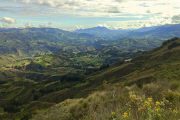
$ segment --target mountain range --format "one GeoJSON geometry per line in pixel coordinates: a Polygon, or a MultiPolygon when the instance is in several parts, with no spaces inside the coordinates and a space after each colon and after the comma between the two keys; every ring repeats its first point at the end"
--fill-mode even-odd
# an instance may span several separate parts
{"type": "Polygon", "coordinates": [[[97,49],[102,48],[103,44],[112,44],[110,43],[112,42],[108,43],[111,39],[112,40],[117,44],[120,46],[127,46],[128,49],[131,49],[135,45],[139,46],[144,45],[144,41],[147,46],[144,48],[152,48],[161,44],[163,40],[169,39],[175,37],[179,37],[180,25],[178,24],[174,24],[176,25],[167,25],[144,28],[143,28],[132,30],[112,30],[104,27],[100,27],[85,29],[76,30],[75,32],[70,32],[52,28],[26,28],[22,29],[18,28],[0,28],[0,35],[1,39],[0,44],[0,53],[3,54],[12,53],[16,53],[20,55],[33,55],[39,53],[54,53],[62,51],[67,51],[76,52],[87,51],[91,48],[97,49]],[[131,44],[131,42],[127,42],[127,41],[138,42],[137,44],[131,44]],[[128,46],[123,44],[128,43],[128,46]],[[151,43],[147,42],[151,40],[151,43]],[[109,40],[105,42],[104,41],[104,40],[109,40]]]}
{"type": "Polygon", "coordinates": [[[171,24],[169,25],[155,26],[151,27],[147,27],[136,29],[117,29],[115,30],[109,29],[105,27],[97,27],[85,29],[80,29],[75,31],[76,33],[83,34],[88,34],[96,36],[101,38],[105,40],[121,40],[125,38],[134,39],[155,39],[164,40],[169,39],[173,37],[179,37],[180,26],[179,24],[175,24],[171,25],[171,24]]]}

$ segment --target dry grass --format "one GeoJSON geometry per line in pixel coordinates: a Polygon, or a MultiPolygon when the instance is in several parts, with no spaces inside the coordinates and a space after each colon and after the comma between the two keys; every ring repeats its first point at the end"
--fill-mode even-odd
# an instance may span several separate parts
{"type": "Polygon", "coordinates": [[[124,87],[121,85],[114,85],[111,87],[110,85],[106,85],[106,90],[95,93],[86,98],[78,99],[67,100],[47,110],[39,112],[32,120],[89,120],[167,120],[177,120],[180,116],[180,94],[178,91],[174,91],[165,88],[168,86],[163,86],[159,83],[151,83],[146,85],[141,89],[134,85],[130,87],[124,87]]]}

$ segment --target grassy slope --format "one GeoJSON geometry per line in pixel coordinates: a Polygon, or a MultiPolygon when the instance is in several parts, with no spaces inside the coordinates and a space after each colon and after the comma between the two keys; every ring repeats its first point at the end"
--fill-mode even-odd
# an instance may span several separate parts
{"type": "MultiPolygon", "coordinates": [[[[57,119],[66,120],[106,120],[116,118],[123,119],[124,115],[124,111],[128,113],[128,119],[135,119],[139,120],[148,119],[160,119],[164,120],[168,119],[177,120],[180,116],[180,81],[180,68],[180,39],[173,39],[175,40],[168,41],[163,44],[163,46],[134,59],[131,63],[125,63],[120,65],[116,65],[108,69],[95,74],[87,78],[83,84],[79,84],[59,95],[67,94],[71,98],[78,97],[74,99],[67,100],[47,110],[42,111],[33,118],[33,120],[38,120],[42,119],[47,120],[59,120],[57,119]],[[137,112],[139,108],[144,107],[144,102],[148,101],[152,97],[153,101],[150,107],[146,107],[143,115],[141,111],[137,112]],[[160,101],[164,104],[160,107],[160,111],[156,111],[155,101],[160,101]],[[85,97],[88,93],[92,93],[92,91],[96,91],[99,90],[101,91],[90,95],[89,97],[85,97]],[[131,97],[135,95],[135,100],[140,99],[140,100],[134,103],[131,97]],[[129,94],[133,92],[133,95],[129,94]]],[[[51,98],[48,100],[51,101],[51,98]]]]}

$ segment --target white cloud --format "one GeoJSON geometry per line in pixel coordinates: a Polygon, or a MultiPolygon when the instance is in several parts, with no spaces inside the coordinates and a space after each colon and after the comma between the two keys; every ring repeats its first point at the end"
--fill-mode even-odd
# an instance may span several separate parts
{"type": "Polygon", "coordinates": [[[1,19],[0,17],[0,22],[7,24],[12,24],[16,23],[16,20],[14,18],[6,17],[2,17],[1,19]]]}
{"type": "Polygon", "coordinates": [[[152,18],[154,19],[145,20],[141,20],[125,21],[110,21],[106,22],[107,26],[110,26],[110,28],[114,28],[116,29],[121,28],[126,29],[130,28],[134,28],[147,27],[160,25],[165,24],[171,24],[171,19],[166,19],[168,20],[161,18],[152,18]]]}
{"type": "Polygon", "coordinates": [[[179,6],[180,2],[179,0],[102,0],[104,1],[100,0],[19,0],[21,1],[28,4],[33,4],[47,6],[54,8],[62,12],[72,12],[77,14],[84,15],[87,13],[87,16],[89,16],[89,14],[93,16],[96,15],[107,15],[118,16],[122,14],[120,13],[133,14],[147,14],[147,11],[151,11],[151,13],[173,14],[177,14],[179,11],[180,13],[179,9],[176,11],[179,6]]]}
{"type": "MultiPolygon", "coordinates": [[[[152,25],[166,24],[175,23],[180,23],[180,21],[175,17],[173,16],[178,16],[180,13],[180,0],[16,0],[16,2],[21,2],[27,6],[33,5],[34,6],[44,7],[48,8],[43,12],[46,16],[48,11],[50,15],[51,13],[71,15],[87,17],[99,17],[122,18],[128,18],[122,22],[118,21],[110,21],[107,23],[119,23],[123,26],[128,27],[132,26],[137,27],[152,25]]],[[[35,13],[41,13],[44,11],[38,11],[35,13]]]]}

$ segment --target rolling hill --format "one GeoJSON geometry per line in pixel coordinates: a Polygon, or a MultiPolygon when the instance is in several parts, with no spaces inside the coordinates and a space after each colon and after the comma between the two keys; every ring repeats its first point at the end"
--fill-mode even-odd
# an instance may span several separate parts
{"type": "Polygon", "coordinates": [[[81,48],[78,49],[78,45],[82,45],[82,51],[83,50],[83,46],[90,46],[90,45],[93,40],[96,40],[96,38],[88,37],[81,36],[75,33],[70,32],[61,30],[60,29],[50,28],[26,28],[22,29],[18,28],[1,28],[0,31],[1,40],[0,43],[0,48],[1,54],[14,53],[16,53],[21,56],[22,55],[29,56],[27,55],[32,55],[40,53],[56,53],[70,48],[70,51],[77,52],[75,51],[81,50],[81,48]]]}
{"type": "MultiPolygon", "coordinates": [[[[40,74],[38,78],[38,73],[34,72],[25,75],[31,77],[24,79],[20,79],[22,76],[21,72],[17,71],[15,73],[11,71],[5,73],[1,73],[1,76],[18,76],[19,80],[12,80],[10,77],[9,80],[2,80],[0,86],[1,114],[0,118],[5,119],[11,118],[28,119],[33,115],[33,119],[37,120],[41,119],[48,120],[56,120],[60,119],[63,120],[80,119],[84,120],[92,117],[94,119],[108,119],[108,117],[111,117],[111,112],[117,112],[121,113],[127,109],[129,109],[122,103],[128,100],[128,92],[133,91],[138,95],[143,96],[143,100],[149,97],[151,97],[155,100],[163,101],[163,99],[168,100],[172,105],[170,108],[174,110],[179,111],[179,88],[180,68],[179,58],[180,48],[180,38],[174,38],[174,39],[164,42],[162,46],[156,49],[149,52],[146,52],[139,56],[134,58],[131,62],[119,63],[115,64],[109,68],[107,68],[93,74],[83,77],[75,75],[76,77],[70,75],[61,77],[55,76],[50,77],[47,73],[46,76],[40,74]],[[32,75],[39,79],[33,81],[32,75]],[[56,106],[46,110],[44,109],[54,105],[56,106]],[[111,107],[109,106],[116,104],[118,107],[111,107]],[[94,118],[91,116],[97,116],[100,118],[94,118]],[[40,108],[41,112],[36,113],[40,108]],[[44,79],[43,81],[39,81],[40,79],[44,79]],[[101,113],[98,115],[94,113],[101,113]],[[60,103],[57,105],[54,104],[60,103]],[[34,116],[34,114],[38,114],[34,116]]],[[[170,111],[165,110],[168,113],[163,115],[171,115],[171,118],[175,120],[179,114],[176,115],[170,111]]],[[[135,117],[133,111],[130,111],[132,116],[130,117],[135,117]]]]}

